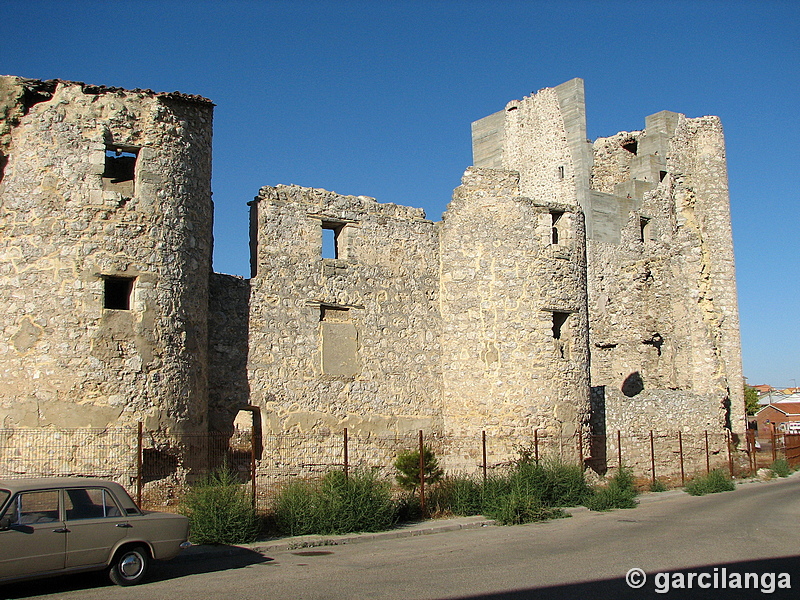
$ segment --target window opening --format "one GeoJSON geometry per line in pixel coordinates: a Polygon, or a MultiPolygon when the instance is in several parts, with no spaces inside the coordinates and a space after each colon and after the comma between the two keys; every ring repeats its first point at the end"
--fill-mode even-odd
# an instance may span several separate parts
{"type": "Polygon", "coordinates": [[[352,377],[360,373],[360,363],[358,353],[358,332],[355,324],[351,320],[350,314],[347,308],[324,305],[320,305],[320,320],[322,373],[327,375],[352,377]]]}
{"type": "Polygon", "coordinates": [[[555,245],[559,244],[559,227],[558,223],[563,215],[563,211],[551,211],[551,243],[555,245]]]}
{"type": "Polygon", "coordinates": [[[570,313],[553,311],[552,316],[552,333],[556,354],[559,358],[567,358],[567,350],[565,344],[565,340],[562,339],[564,332],[564,326],[570,313]]]}
{"type": "Polygon", "coordinates": [[[636,140],[629,140],[622,143],[621,146],[623,149],[636,156],[638,148],[638,144],[636,140]]]}
{"type": "Polygon", "coordinates": [[[664,180],[667,174],[667,171],[662,171],[659,171],[659,180],[660,182],[664,180]]]}
{"type": "Polygon", "coordinates": [[[130,310],[133,287],[135,278],[108,276],[104,278],[104,297],[103,308],[117,310],[130,310]]]}
{"type": "Polygon", "coordinates": [[[558,169],[558,175],[560,179],[564,179],[565,175],[565,170],[564,166],[559,166],[558,169]]]}
{"type": "Polygon", "coordinates": [[[103,189],[109,191],[116,191],[126,196],[132,196],[134,191],[135,168],[138,155],[138,148],[114,146],[106,146],[104,169],[102,177],[103,185],[103,189]]]}
{"type": "Polygon", "coordinates": [[[340,223],[322,222],[322,257],[329,259],[338,259],[341,253],[340,242],[340,234],[344,226],[340,223]]]}
{"type": "Polygon", "coordinates": [[[554,339],[560,340],[562,336],[562,329],[570,313],[558,312],[553,312],[552,316],[553,320],[553,325],[552,330],[554,339]]]}
{"type": "Polygon", "coordinates": [[[327,305],[320,305],[320,322],[345,322],[350,320],[349,313],[349,309],[347,308],[336,307],[327,305]]]}
{"type": "Polygon", "coordinates": [[[650,219],[644,218],[640,218],[639,223],[639,239],[641,242],[645,242],[649,239],[650,235],[650,219]]]}

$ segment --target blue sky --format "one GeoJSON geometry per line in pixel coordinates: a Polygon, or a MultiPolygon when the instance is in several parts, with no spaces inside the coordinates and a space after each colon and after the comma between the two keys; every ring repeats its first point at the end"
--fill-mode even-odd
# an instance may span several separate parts
{"type": "Polygon", "coordinates": [[[800,223],[799,128],[800,3],[784,1],[531,1],[321,2],[153,1],[59,2],[4,0],[0,6],[0,73],[41,79],[58,78],[114,86],[200,94],[215,101],[214,165],[215,271],[248,275],[247,205],[262,185],[297,184],[424,208],[429,218],[439,220],[465,168],[471,164],[470,122],[502,109],[507,102],[576,77],[585,79],[589,138],[644,128],[644,116],[666,109],[692,116],[720,115],[726,134],[745,373],[751,384],[800,385],[800,259],[797,228],[800,223]]]}

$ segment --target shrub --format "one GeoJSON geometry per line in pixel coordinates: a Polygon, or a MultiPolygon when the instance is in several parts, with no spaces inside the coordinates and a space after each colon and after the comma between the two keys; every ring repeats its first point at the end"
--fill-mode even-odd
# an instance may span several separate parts
{"type": "Polygon", "coordinates": [[[735,485],[731,478],[720,469],[715,469],[706,475],[697,477],[693,479],[685,486],[685,490],[691,495],[696,496],[727,491],[731,491],[735,489],[735,485]]]}
{"type": "Polygon", "coordinates": [[[667,491],[667,486],[660,480],[656,479],[650,483],[650,492],[662,492],[667,491]]]}
{"type": "Polygon", "coordinates": [[[637,494],[633,474],[629,468],[621,467],[610,480],[607,487],[598,488],[585,500],[585,506],[591,510],[598,511],[604,511],[619,508],[633,508],[637,505],[635,498],[637,494]]]}
{"type": "Polygon", "coordinates": [[[560,508],[547,506],[536,496],[517,489],[512,489],[507,493],[490,495],[485,498],[484,515],[495,520],[501,524],[506,525],[520,524],[567,516],[560,508]]]}
{"type": "Polygon", "coordinates": [[[324,476],[321,480],[293,482],[282,489],[277,498],[274,513],[275,527],[282,533],[290,535],[319,534],[337,534],[361,531],[377,531],[390,528],[397,520],[398,507],[391,498],[389,483],[378,479],[371,471],[353,471],[348,478],[342,471],[333,471],[324,476]]]}
{"type": "Polygon", "coordinates": [[[793,472],[787,460],[782,458],[776,460],[771,464],[769,468],[776,476],[781,477],[787,477],[793,472]]]}
{"type": "Polygon", "coordinates": [[[427,499],[429,510],[435,514],[451,514],[461,516],[469,516],[481,514],[482,510],[482,485],[476,478],[465,475],[455,475],[442,478],[439,483],[432,487],[427,499]]]}
{"type": "Polygon", "coordinates": [[[318,527],[317,522],[319,510],[318,491],[315,483],[306,481],[293,481],[283,487],[277,496],[272,516],[273,523],[278,532],[292,536],[312,533],[316,532],[318,527]]]}
{"type": "Polygon", "coordinates": [[[235,544],[251,542],[259,535],[261,525],[245,487],[238,482],[236,476],[226,467],[191,487],[184,498],[180,511],[190,518],[190,539],[194,544],[235,544]]]}
{"type": "MultiPolygon", "coordinates": [[[[396,477],[397,481],[403,489],[413,490],[420,485],[420,453],[418,449],[413,451],[405,451],[399,454],[394,464],[395,467],[399,473],[396,477]]],[[[426,484],[433,484],[439,481],[443,475],[443,470],[438,466],[438,462],[433,451],[429,447],[423,446],[423,470],[426,484]]]]}
{"type": "Polygon", "coordinates": [[[530,453],[521,452],[520,457],[506,473],[493,475],[486,480],[480,488],[482,513],[502,524],[517,524],[567,516],[559,507],[580,505],[591,491],[585,481],[582,468],[578,465],[571,465],[557,461],[536,462],[531,458],[530,453]]]}
{"type": "Polygon", "coordinates": [[[534,462],[523,459],[517,462],[511,473],[512,482],[526,492],[539,498],[544,505],[564,507],[580,505],[591,492],[590,487],[586,484],[582,467],[578,465],[569,464],[554,460],[534,462]]]}

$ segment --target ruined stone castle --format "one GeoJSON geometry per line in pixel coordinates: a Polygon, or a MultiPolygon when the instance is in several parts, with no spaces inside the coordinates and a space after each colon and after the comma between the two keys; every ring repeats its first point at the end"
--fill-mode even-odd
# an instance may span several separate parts
{"type": "Polygon", "coordinates": [[[507,439],[527,439],[533,430],[566,438],[618,430],[743,431],[745,425],[737,305],[724,143],[720,120],[664,111],[646,118],[644,129],[587,141],[583,81],[576,79],[526,97],[472,124],[474,157],[440,222],[429,221],[423,210],[299,186],[262,187],[251,204],[249,280],[212,272],[211,102],[203,97],[6,76],[0,81],[0,428],[101,428],[143,421],[149,430],[171,432],[227,431],[242,409],[257,415],[264,432],[349,430],[363,436],[426,430],[455,436],[487,431],[507,439]],[[324,237],[334,247],[330,256],[322,255],[324,237]]]}

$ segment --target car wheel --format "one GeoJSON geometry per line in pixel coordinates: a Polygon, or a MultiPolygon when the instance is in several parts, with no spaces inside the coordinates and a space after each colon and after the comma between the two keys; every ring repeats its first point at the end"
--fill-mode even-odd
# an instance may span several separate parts
{"type": "Polygon", "coordinates": [[[109,576],[112,582],[121,586],[128,586],[137,584],[141,582],[145,576],[149,565],[149,554],[145,547],[139,546],[124,549],[119,551],[112,562],[109,571],[109,576]]]}

